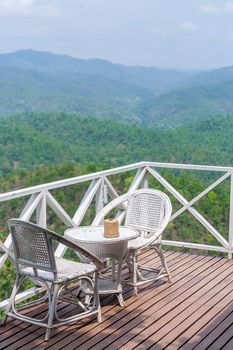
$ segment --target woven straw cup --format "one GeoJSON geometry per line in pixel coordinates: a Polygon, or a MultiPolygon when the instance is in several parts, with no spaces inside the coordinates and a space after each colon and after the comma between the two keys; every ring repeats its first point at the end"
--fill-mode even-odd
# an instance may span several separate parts
{"type": "Polygon", "coordinates": [[[107,238],[115,238],[119,237],[119,223],[117,219],[108,219],[104,220],[104,237],[107,238]]]}

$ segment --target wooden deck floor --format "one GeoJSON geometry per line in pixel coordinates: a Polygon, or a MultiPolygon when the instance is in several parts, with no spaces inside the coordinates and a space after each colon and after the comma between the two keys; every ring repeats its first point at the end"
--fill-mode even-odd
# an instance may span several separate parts
{"type": "MultiPolygon", "coordinates": [[[[187,254],[175,252],[166,252],[166,258],[172,274],[173,282],[170,284],[165,281],[160,281],[141,288],[138,297],[133,297],[131,289],[125,289],[124,295],[127,305],[125,309],[118,306],[110,296],[102,300],[103,322],[99,325],[96,320],[84,320],[73,325],[64,326],[53,331],[51,339],[47,343],[43,341],[44,329],[14,320],[10,320],[5,326],[0,328],[0,349],[21,349],[25,350],[34,349],[66,350],[79,349],[83,350],[90,349],[100,350],[105,349],[113,350],[118,349],[183,349],[190,350],[218,349],[233,350],[233,261],[209,256],[187,254]]],[[[152,263],[156,258],[146,251],[143,255],[143,261],[152,263]]],[[[72,306],[61,306],[60,314],[67,314],[71,312],[72,306]]],[[[45,310],[41,307],[31,311],[35,315],[43,314],[45,310]]]]}

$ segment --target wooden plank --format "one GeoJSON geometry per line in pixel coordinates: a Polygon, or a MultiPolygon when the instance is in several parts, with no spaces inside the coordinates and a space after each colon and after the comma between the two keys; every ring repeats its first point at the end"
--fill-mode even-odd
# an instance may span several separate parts
{"type": "MultiPolygon", "coordinates": [[[[82,325],[84,325],[88,322],[85,320],[81,323],[80,322],[75,326],[76,330],[78,326],[79,329],[82,325]]],[[[59,332],[59,335],[62,334],[63,338],[66,333],[62,331],[64,330],[60,328],[56,331],[59,332]]],[[[114,307],[116,308],[117,307],[118,309],[118,306],[115,306],[115,302],[114,305],[110,305],[108,306],[108,310],[114,307]]],[[[106,299],[105,297],[105,303],[104,303],[105,305],[107,301],[108,302],[112,299],[111,297],[107,297],[106,299]]],[[[71,326],[69,326],[71,325],[67,326],[61,327],[68,330],[69,330],[71,326]]],[[[91,322],[91,326],[94,326],[98,324],[95,322],[91,322]]],[[[106,308],[103,309],[103,314],[107,313],[106,312],[106,308]]],[[[42,339],[38,339],[38,341],[42,342],[42,339]]],[[[51,344],[52,338],[50,342],[49,343],[49,347],[51,344]]],[[[175,254],[169,254],[173,256],[175,254]]],[[[59,341],[59,345],[60,347],[60,343],[59,341]]],[[[56,336],[54,339],[57,338],[56,336]]],[[[89,321],[88,325],[90,323],[89,321]]],[[[102,302],[101,304],[103,305],[102,302]]]]}
{"type": "Polygon", "coordinates": [[[190,350],[194,348],[197,350],[207,349],[211,344],[215,342],[224,331],[228,329],[233,322],[233,300],[224,300],[221,302],[226,305],[224,305],[224,309],[220,312],[219,308],[212,308],[207,314],[203,316],[199,322],[201,323],[201,327],[196,323],[191,327],[183,334],[185,338],[188,338],[186,343],[180,341],[181,347],[182,350],[190,350]],[[214,315],[213,319],[210,318],[214,315]]]}
{"type": "MultiPolygon", "coordinates": [[[[39,329],[42,330],[43,334],[45,333],[45,328],[39,328],[34,326],[30,326],[34,329],[30,328],[29,324],[25,322],[21,322],[21,323],[14,327],[9,330],[3,334],[0,335],[0,349],[18,350],[22,345],[23,349],[24,349],[28,343],[27,335],[32,335],[34,339],[35,338],[39,329]]],[[[34,316],[42,318],[46,316],[47,310],[47,306],[46,308],[45,306],[38,309],[38,307],[35,309],[34,316]],[[38,313],[39,309],[41,311],[38,313]]],[[[64,308],[64,305],[60,304],[58,308],[58,310],[64,308]]],[[[70,310],[72,310],[72,306],[70,305],[69,304],[70,310]]],[[[13,320],[15,325],[17,320],[13,320]]]]}
{"type": "Polygon", "coordinates": [[[148,302],[148,307],[143,313],[142,317],[136,317],[127,324],[123,325],[121,323],[121,332],[111,334],[111,337],[105,338],[103,342],[101,342],[101,347],[98,343],[98,349],[107,349],[111,347],[111,349],[133,349],[137,344],[137,349],[141,348],[145,349],[153,344],[150,340],[150,345],[144,342],[140,348],[138,344],[148,337],[156,331],[157,335],[158,330],[164,326],[169,322],[171,316],[170,313],[172,312],[176,313],[177,308],[185,308],[184,301],[188,299],[193,291],[198,291],[203,283],[203,278],[206,284],[217,276],[219,270],[224,271],[225,262],[222,261],[220,266],[220,260],[217,265],[211,265],[209,260],[206,270],[196,275],[196,271],[191,274],[191,279],[186,281],[185,285],[173,290],[172,296],[168,295],[157,303],[155,304],[156,296],[148,302]],[[136,329],[136,333],[135,335],[134,329],[136,329]]]}
{"type": "MultiPolygon", "coordinates": [[[[233,329],[232,324],[227,330],[228,338],[230,338],[230,339],[222,348],[222,350],[232,350],[233,348],[233,338],[231,337],[232,335],[232,327],[233,329]]],[[[216,350],[216,346],[214,342],[212,349],[214,349],[214,346],[216,350]]]]}
{"type": "Polygon", "coordinates": [[[211,343],[210,349],[214,350],[225,349],[232,350],[232,343],[233,325],[231,325],[227,330],[226,329],[212,345],[211,343]]]}
{"type": "MultiPolygon", "coordinates": [[[[167,251],[165,254],[166,258],[168,261],[172,259],[172,261],[179,258],[181,260],[185,258],[185,254],[179,253],[172,251],[167,251]]],[[[142,252],[140,261],[143,263],[149,263],[153,254],[150,250],[145,250],[147,251],[142,252]]],[[[24,322],[17,320],[13,320],[15,321],[9,322],[3,327],[0,327],[0,334],[4,333],[7,330],[11,328],[12,328],[12,323],[14,323],[13,327],[15,327],[15,323],[16,324],[18,325],[24,322]]],[[[39,313],[37,308],[33,307],[31,308],[29,308],[27,313],[28,315],[31,311],[35,309],[36,311],[35,311],[34,315],[38,315],[39,313]]],[[[157,259],[156,259],[155,262],[159,260],[157,259]]]]}
{"type": "MultiPolygon", "coordinates": [[[[50,340],[49,345],[44,344],[41,338],[37,340],[39,341],[36,343],[42,345],[42,349],[46,349],[48,345],[52,349],[56,349],[62,347],[64,344],[65,348],[67,344],[78,336],[80,336],[80,333],[77,334],[75,331],[81,327],[78,323],[75,325],[71,325],[64,327],[59,328],[56,332],[60,332],[50,340]],[[54,347],[50,345],[54,343],[54,347]]],[[[119,306],[113,305],[109,306],[103,307],[103,314],[106,319],[105,323],[109,323],[108,319],[111,319],[112,316],[123,310],[119,306]]],[[[178,273],[178,265],[184,269],[184,262],[188,257],[183,254],[179,253],[175,253],[178,259],[178,263],[173,268],[174,272],[178,273]]],[[[86,324],[82,329],[81,335],[85,332],[89,331],[92,329],[96,329],[99,325],[94,322],[86,324]]],[[[131,290],[133,289],[129,288],[124,294],[124,298],[130,297],[132,295],[131,290]]],[[[130,300],[130,305],[139,299],[133,297],[127,300],[127,305],[130,300]]],[[[76,346],[76,340],[72,345],[76,346]]],[[[190,259],[193,259],[193,256],[189,256],[190,259]]],[[[149,293],[148,289],[145,293],[149,293]]],[[[107,298],[111,300],[111,296],[107,298]]],[[[27,346],[27,350],[31,349],[27,346]]],[[[171,261],[175,260],[173,257],[171,261]]],[[[161,284],[163,281],[158,282],[161,284]]],[[[172,256],[175,254],[171,254],[171,258],[172,256]]],[[[172,266],[171,269],[172,272],[172,266]]],[[[80,340],[77,341],[80,342],[80,340]]]]}
{"type": "MultiPolygon", "coordinates": [[[[141,321],[144,316],[145,310],[151,309],[151,303],[156,303],[156,307],[158,308],[163,298],[168,297],[170,299],[174,292],[179,285],[185,286],[187,282],[185,278],[192,273],[197,277],[204,265],[206,266],[211,264],[209,257],[197,256],[194,258],[190,255],[190,261],[182,264],[180,273],[174,276],[173,272],[173,285],[166,283],[160,286],[155,292],[154,288],[157,284],[147,286],[144,291],[140,293],[140,298],[130,298],[134,300],[130,305],[127,300],[128,305],[126,309],[119,309],[111,314],[111,327],[109,327],[109,321],[104,322],[93,329],[93,331],[88,329],[88,326],[83,328],[84,334],[80,336],[71,335],[72,343],[69,343],[69,349],[75,349],[77,345],[77,341],[81,345],[80,349],[84,350],[93,347],[97,342],[98,346],[98,350],[102,348],[99,342],[104,341],[108,338],[110,342],[114,341],[114,337],[119,337],[119,329],[121,329],[124,323],[126,326],[126,334],[130,328],[132,323],[132,328],[134,329],[134,320],[136,325],[141,322],[141,321]]],[[[66,337],[65,342],[69,341],[69,337],[66,337]]],[[[107,343],[103,343],[103,349],[106,344],[107,343]]],[[[52,347],[51,350],[56,348],[52,347]]]]}
{"type": "MultiPolygon", "coordinates": [[[[228,306],[233,304],[233,292],[229,291],[233,280],[233,263],[225,259],[172,252],[166,253],[168,264],[173,276],[173,283],[169,284],[162,281],[141,288],[138,298],[132,296],[132,288],[124,288],[124,297],[127,303],[127,308],[123,309],[111,302],[111,295],[102,299],[103,323],[99,324],[94,320],[87,319],[72,325],[63,326],[53,331],[53,335],[49,342],[43,342],[44,329],[18,321],[14,321],[0,329],[0,349],[15,350],[48,349],[52,350],[69,349],[96,349],[128,349],[132,348],[147,349],[150,339],[150,345],[156,349],[165,347],[172,350],[178,349],[177,342],[184,335],[185,339],[190,338],[191,344],[205,324],[209,325],[217,316],[218,312],[226,310],[217,325],[214,341],[210,348],[215,344],[225,346],[227,342],[231,343],[233,314],[228,306]],[[227,329],[228,336],[219,336],[227,329]],[[10,327],[6,332],[1,332],[4,327],[10,327]],[[157,344],[154,342],[158,337],[157,344]]],[[[142,259],[144,263],[153,264],[152,253],[145,251],[142,259]]],[[[73,309],[71,305],[61,307],[61,315],[68,315],[73,309]]],[[[41,316],[45,310],[39,307],[34,312],[41,316]]],[[[216,322],[211,329],[216,329],[216,322]]],[[[207,329],[204,336],[209,334],[207,329]]],[[[184,344],[184,340],[180,345],[184,344]]]]}
{"type": "MultiPolygon", "coordinates": [[[[11,346],[10,350],[11,349],[17,349],[19,348],[19,344],[23,343],[24,345],[25,341],[30,341],[36,337],[37,337],[41,336],[42,338],[38,340],[43,342],[43,337],[44,329],[19,321],[13,321],[15,322],[19,322],[21,323],[20,327],[15,327],[10,333],[11,335],[16,334],[17,336],[17,340],[15,343],[15,339],[10,339],[0,344],[11,346]]],[[[142,261],[146,264],[148,260],[151,261],[151,255],[152,255],[150,251],[148,251],[143,254],[143,258],[142,261]]],[[[182,256],[183,254],[172,252],[168,252],[166,255],[168,256],[168,261],[169,259],[169,255],[172,260],[174,260],[173,256],[182,256]]],[[[64,310],[68,312],[74,308],[69,306],[65,309],[64,307],[64,310]]],[[[86,320],[83,320],[84,324],[86,323],[86,320]]],[[[65,328],[69,329],[70,325],[65,328]]],[[[60,331],[60,328],[57,330],[60,331]]],[[[40,313],[39,316],[41,317],[40,313]]],[[[48,343],[51,344],[51,342],[48,343]]],[[[113,307],[116,305],[112,306],[113,307]]]]}
{"type": "MultiPolygon", "coordinates": [[[[233,292],[231,287],[233,280],[233,267],[229,268],[203,288],[198,291],[195,296],[193,294],[188,302],[191,304],[184,305],[184,310],[177,308],[176,310],[177,314],[171,321],[167,322],[166,327],[164,327],[151,336],[146,342],[142,343],[142,347],[146,350],[145,344],[153,343],[154,345],[150,348],[155,350],[158,345],[162,348],[166,348],[175,339],[179,336],[183,339],[184,337],[184,332],[190,328],[194,323],[198,323],[201,326],[203,316],[209,311],[216,309],[220,312],[229,300],[233,300],[233,292]],[[223,283],[227,277],[228,284],[223,283]]],[[[177,349],[180,342],[178,338],[169,349],[177,349]]],[[[175,315],[169,314],[170,318],[171,318],[175,315]]]]}

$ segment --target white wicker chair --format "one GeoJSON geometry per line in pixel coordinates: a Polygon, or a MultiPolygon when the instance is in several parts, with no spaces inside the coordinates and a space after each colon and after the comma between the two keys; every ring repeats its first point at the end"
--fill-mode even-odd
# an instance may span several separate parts
{"type": "Polygon", "coordinates": [[[97,284],[97,278],[98,270],[103,269],[103,263],[94,255],[73,242],[51,231],[31,223],[15,219],[13,219],[8,222],[10,228],[13,244],[13,258],[16,265],[16,279],[6,313],[1,325],[4,325],[9,316],[46,328],[45,340],[49,340],[50,334],[52,328],[82,319],[96,314],[100,323],[101,321],[101,312],[97,284]],[[47,291],[43,297],[36,301],[28,303],[22,307],[17,307],[15,299],[17,293],[21,285],[27,278],[31,279],[38,285],[44,286],[47,291]],[[89,263],[80,263],[61,258],[54,257],[53,241],[59,242],[81,254],[89,260],[89,263]],[[48,311],[46,316],[41,319],[32,318],[19,311],[29,306],[48,301],[48,311]],[[57,312],[57,304],[59,300],[78,306],[78,314],[60,319],[57,312]],[[75,291],[73,287],[82,285],[80,283],[86,283],[93,292],[93,300],[90,306],[85,304],[80,296],[80,287],[75,291]]]}
{"type": "Polygon", "coordinates": [[[115,199],[105,206],[96,217],[92,224],[93,225],[98,225],[102,223],[105,216],[115,208],[118,207],[126,211],[125,226],[133,228],[140,232],[140,237],[134,240],[130,241],[128,246],[129,252],[126,260],[130,273],[130,279],[122,281],[133,286],[135,295],[137,295],[138,286],[150,282],[166,277],[171,283],[171,278],[161,247],[161,242],[162,234],[168,223],[172,212],[172,206],[170,200],[166,194],[160,191],[152,189],[142,189],[127,193],[115,199]],[[141,250],[146,248],[151,248],[155,250],[161,261],[161,267],[158,269],[138,264],[138,257],[141,250]],[[149,276],[143,275],[143,271],[148,273],[149,276]]]}

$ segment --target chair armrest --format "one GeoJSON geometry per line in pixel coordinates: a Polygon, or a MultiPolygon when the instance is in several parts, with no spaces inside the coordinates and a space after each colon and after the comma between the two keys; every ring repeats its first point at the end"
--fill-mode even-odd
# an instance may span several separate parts
{"type": "Polygon", "coordinates": [[[96,226],[100,225],[101,222],[108,213],[112,211],[111,210],[117,207],[122,205],[123,203],[128,201],[129,197],[129,193],[126,193],[116,198],[106,205],[97,215],[92,223],[92,226],[96,226]]]}
{"type": "Polygon", "coordinates": [[[81,254],[87,258],[97,266],[98,270],[100,270],[104,268],[104,265],[102,261],[96,256],[87,250],[71,240],[59,235],[56,233],[52,231],[48,231],[51,236],[53,240],[55,240],[64,245],[77,252],[81,254]]]}

